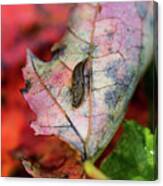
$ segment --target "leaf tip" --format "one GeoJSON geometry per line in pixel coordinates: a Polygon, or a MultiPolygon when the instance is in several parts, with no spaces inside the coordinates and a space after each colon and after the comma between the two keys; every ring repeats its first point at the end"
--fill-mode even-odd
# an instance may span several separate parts
{"type": "Polygon", "coordinates": [[[32,61],[37,57],[32,53],[33,52],[29,49],[26,50],[27,58],[27,62],[32,61]]]}

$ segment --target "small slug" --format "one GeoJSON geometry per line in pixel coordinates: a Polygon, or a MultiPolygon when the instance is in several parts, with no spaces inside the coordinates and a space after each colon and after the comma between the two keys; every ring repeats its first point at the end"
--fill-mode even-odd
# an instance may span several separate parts
{"type": "Polygon", "coordinates": [[[73,71],[72,78],[72,89],[71,87],[72,95],[72,106],[76,108],[78,108],[83,100],[83,99],[85,92],[85,87],[84,70],[85,64],[87,61],[87,59],[81,62],[76,65],[73,71]]]}

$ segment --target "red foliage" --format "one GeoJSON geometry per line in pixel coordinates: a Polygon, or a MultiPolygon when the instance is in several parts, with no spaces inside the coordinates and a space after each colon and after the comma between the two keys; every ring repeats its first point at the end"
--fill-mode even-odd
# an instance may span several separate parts
{"type": "Polygon", "coordinates": [[[5,6],[5,4],[2,8],[2,51],[3,61],[7,64],[11,66],[20,65],[20,63],[25,62],[26,49],[29,48],[36,53],[41,57],[48,59],[47,56],[50,55],[50,49],[54,42],[58,41],[61,38],[65,31],[69,13],[71,6],[59,5],[11,5],[5,6]]]}
{"type": "Polygon", "coordinates": [[[27,171],[33,175],[31,176],[38,177],[52,177],[69,178],[73,179],[78,178],[82,178],[84,174],[83,173],[82,162],[80,154],[71,148],[70,147],[69,145],[62,141],[58,138],[54,136],[35,136],[32,129],[26,126],[25,128],[24,126],[23,135],[24,133],[21,143],[21,145],[12,153],[16,156],[30,163],[31,163],[31,167],[27,166],[25,166],[27,171]],[[33,170],[35,169],[36,171],[33,170]]]}
{"type": "Polygon", "coordinates": [[[147,96],[146,98],[144,91],[145,93],[143,81],[140,81],[140,82],[134,94],[132,99],[129,103],[128,108],[128,110],[125,117],[127,119],[135,120],[136,121],[140,124],[147,127],[149,118],[148,105],[147,96]]]}

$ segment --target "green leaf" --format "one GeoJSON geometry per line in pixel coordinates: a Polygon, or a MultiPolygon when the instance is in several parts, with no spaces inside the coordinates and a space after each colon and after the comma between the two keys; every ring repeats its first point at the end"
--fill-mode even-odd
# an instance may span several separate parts
{"type": "Polygon", "coordinates": [[[125,130],[115,148],[110,156],[103,161],[101,165],[101,169],[106,175],[112,179],[133,180],[154,180],[157,178],[156,174],[156,167],[157,159],[156,161],[157,156],[156,145],[156,138],[157,134],[152,134],[148,128],[145,128],[137,124],[136,122],[132,121],[127,121],[124,126],[125,130]]]}

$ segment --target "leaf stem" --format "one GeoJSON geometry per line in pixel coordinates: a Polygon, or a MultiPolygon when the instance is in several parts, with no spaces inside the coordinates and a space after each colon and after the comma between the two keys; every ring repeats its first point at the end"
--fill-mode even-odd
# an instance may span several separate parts
{"type": "Polygon", "coordinates": [[[95,166],[90,160],[86,160],[84,163],[84,171],[86,172],[87,176],[89,176],[91,178],[96,179],[105,180],[108,179],[106,180],[110,179],[102,172],[96,167],[95,166]]]}

